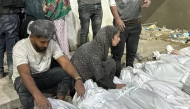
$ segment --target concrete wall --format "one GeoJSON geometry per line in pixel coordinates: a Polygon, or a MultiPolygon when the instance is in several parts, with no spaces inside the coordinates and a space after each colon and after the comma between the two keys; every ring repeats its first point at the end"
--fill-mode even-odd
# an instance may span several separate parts
{"type": "Polygon", "coordinates": [[[142,10],[142,23],[146,23],[159,22],[156,24],[160,27],[164,26],[164,24],[167,28],[176,29],[176,28],[190,30],[190,0],[151,0],[152,2],[151,6],[149,8],[145,9],[142,10]]]}

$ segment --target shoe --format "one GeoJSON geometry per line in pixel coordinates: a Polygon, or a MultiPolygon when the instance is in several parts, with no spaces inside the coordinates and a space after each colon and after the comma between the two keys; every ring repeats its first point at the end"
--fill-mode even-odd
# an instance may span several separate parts
{"type": "Polygon", "coordinates": [[[142,56],[138,53],[136,53],[135,56],[135,58],[139,60],[139,61],[143,61],[144,57],[142,56]]]}
{"type": "Polygon", "coordinates": [[[0,74],[0,79],[2,79],[4,77],[3,74],[0,74]]]}
{"type": "Polygon", "coordinates": [[[126,66],[124,62],[121,62],[121,69],[125,68],[126,66]]]}
{"type": "Polygon", "coordinates": [[[13,83],[12,79],[9,79],[9,83],[13,83]]]}

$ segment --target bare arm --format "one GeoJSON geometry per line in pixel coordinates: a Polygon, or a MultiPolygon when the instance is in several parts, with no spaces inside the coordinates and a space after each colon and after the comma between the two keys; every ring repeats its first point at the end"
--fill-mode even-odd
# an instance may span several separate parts
{"type": "Polygon", "coordinates": [[[51,107],[52,108],[50,103],[47,99],[40,91],[37,87],[35,83],[33,78],[32,77],[30,73],[30,70],[28,64],[22,64],[17,67],[17,68],[21,78],[26,88],[27,88],[34,98],[38,106],[38,107],[43,109],[51,107]]]}
{"type": "MultiPolygon", "coordinates": [[[[80,76],[72,64],[67,57],[63,56],[60,57],[56,60],[67,73],[74,79],[78,78],[76,77],[80,77],[80,76]]],[[[75,88],[78,95],[79,96],[83,97],[82,96],[84,95],[85,91],[85,90],[82,80],[77,80],[75,84],[75,88]]]]}
{"type": "Polygon", "coordinates": [[[116,25],[120,30],[121,31],[123,32],[125,27],[125,25],[123,21],[121,19],[118,13],[117,8],[116,6],[110,6],[111,12],[115,20],[116,24],[116,25]]]}

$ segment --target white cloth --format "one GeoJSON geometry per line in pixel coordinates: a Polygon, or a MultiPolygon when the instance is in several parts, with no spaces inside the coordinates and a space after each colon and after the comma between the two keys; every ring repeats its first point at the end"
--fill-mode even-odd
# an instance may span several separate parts
{"type": "Polygon", "coordinates": [[[152,91],[158,94],[163,97],[175,107],[182,109],[189,109],[190,107],[190,96],[181,90],[176,87],[164,82],[155,80],[150,80],[152,81],[148,81],[143,84],[141,88],[145,88],[144,89],[152,91]]]}
{"type": "MultiPolygon", "coordinates": [[[[172,105],[165,100],[166,99],[160,96],[156,93],[151,91],[140,88],[136,85],[132,83],[126,83],[127,86],[122,88],[123,89],[109,89],[108,91],[113,94],[111,95],[113,96],[115,95],[120,102],[124,103],[126,107],[130,108],[131,109],[175,109],[172,105]]],[[[114,83],[118,84],[125,83],[121,81],[125,81],[126,80],[121,80],[116,77],[114,79],[114,83]]]]}
{"type": "Polygon", "coordinates": [[[86,89],[85,94],[83,98],[77,98],[77,94],[75,94],[72,101],[74,105],[75,105],[80,109],[128,109],[123,103],[118,101],[115,96],[114,96],[106,90],[102,88],[98,87],[96,83],[92,83],[94,82],[92,80],[88,80],[84,83],[85,89],[86,89]]]}
{"type": "Polygon", "coordinates": [[[190,74],[185,81],[185,82],[182,89],[184,90],[182,91],[184,91],[190,95],[190,74]]]}
{"type": "Polygon", "coordinates": [[[151,80],[153,79],[148,75],[148,74],[143,71],[139,69],[134,69],[130,67],[126,67],[128,68],[125,68],[121,70],[120,79],[127,82],[132,82],[139,86],[140,88],[144,83],[145,82],[151,80]]]}
{"type": "Polygon", "coordinates": [[[29,26],[35,21],[30,21],[27,27],[27,34],[29,34],[30,36],[31,32],[29,29],[29,26]]]}
{"type": "MultiPolygon", "coordinates": [[[[69,103],[62,100],[55,99],[47,98],[51,104],[52,105],[52,109],[79,109],[77,107],[69,103]]],[[[39,109],[36,105],[34,108],[35,109],[39,109]]]]}
{"type": "Polygon", "coordinates": [[[181,89],[183,86],[182,80],[185,81],[185,78],[188,76],[189,72],[186,67],[181,64],[173,62],[164,61],[158,60],[160,61],[153,61],[147,62],[145,63],[143,68],[141,69],[145,72],[151,76],[149,77],[151,77],[155,79],[167,82],[181,89]]]}
{"type": "Polygon", "coordinates": [[[109,0],[109,5],[112,6],[116,6],[116,4],[115,0],[109,0]]]}
{"type": "Polygon", "coordinates": [[[47,71],[50,67],[52,56],[55,60],[56,59],[63,55],[63,54],[60,48],[57,43],[53,40],[50,40],[48,47],[46,48],[46,52],[44,53],[40,53],[36,52],[36,51],[33,47],[30,41],[30,37],[29,37],[25,39],[20,40],[22,41],[17,42],[13,49],[13,74],[12,79],[14,83],[15,78],[19,76],[20,76],[18,72],[17,67],[18,66],[22,64],[28,64],[30,68],[31,74],[35,74],[47,71]]]}
{"type": "Polygon", "coordinates": [[[160,55],[159,51],[154,51],[153,53],[153,57],[154,57],[158,60],[159,59],[161,55],[160,55]]]}

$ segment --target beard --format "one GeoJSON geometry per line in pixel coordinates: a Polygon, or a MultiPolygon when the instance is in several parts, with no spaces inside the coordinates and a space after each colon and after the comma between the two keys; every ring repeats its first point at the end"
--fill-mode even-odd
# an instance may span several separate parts
{"type": "Polygon", "coordinates": [[[37,52],[40,53],[45,53],[46,51],[46,47],[42,48],[38,47],[39,46],[35,43],[34,42],[34,47],[37,52]]]}

